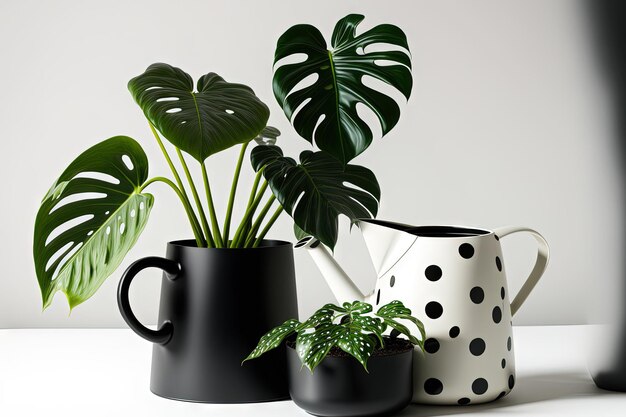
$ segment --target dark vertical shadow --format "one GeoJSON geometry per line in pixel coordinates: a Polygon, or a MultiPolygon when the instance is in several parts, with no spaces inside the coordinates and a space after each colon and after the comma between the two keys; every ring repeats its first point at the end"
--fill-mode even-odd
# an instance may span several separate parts
{"type": "MultiPolygon", "coordinates": [[[[596,55],[599,63],[599,67],[612,102],[612,116],[614,123],[614,134],[616,142],[616,149],[619,155],[622,183],[626,177],[626,0],[585,0],[586,9],[592,31],[596,55]]],[[[620,334],[618,338],[618,353],[613,364],[592,376],[597,385],[601,388],[622,391],[626,391],[626,310],[621,318],[617,316],[616,320],[620,334]]],[[[626,306],[626,277],[615,277],[621,281],[617,287],[621,289],[621,293],[616,301],[626,306]]],[[[620,261],[624,263],[622,270],[626,272],[626,252],[620,261]]],[[[624,190],[621,190],[621,207],[624,207],[624,190]]],[[[626,230],[622,230],[621,235],[626,237],[626,230]]],[[[594,352],[594,354],[600,355],[604,352],[594,352]]]]}

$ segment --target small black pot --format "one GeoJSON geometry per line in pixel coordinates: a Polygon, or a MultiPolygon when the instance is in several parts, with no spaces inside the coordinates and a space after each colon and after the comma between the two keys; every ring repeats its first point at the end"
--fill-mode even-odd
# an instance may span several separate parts
{"type": "Polygon", "coordinates": [[[277,349],[260,358],[241,364],[242,360],[252,351],[264,332],[298,315],[292,244],[280,241],[263,241],[260,247],[251,249],[221,249],[197,248],[194,240],[168,242],[166,258],[148,257],[135,262],[123,273],[118,290],[118,301],[121,314],[132,330],[153,344],[151,381],[150,386],[153,393],[166,398],[197,402],[222,403],[236,403],[270,401],[288,398],[287,370],[284,349],[277,349]],[[131,282],[136,274],[148,266],[164,270],[161,286],[161,295],[157,330],[148,329],[137,320],[130,306],[128,294],[131,282]]]}
{"type": "Polygon", "coordinates": [[[289,377],[289,389],[292,400],[301,408],[313,415],[329,417],[372,416],[388,415],[403,409],[412,401],[412,372],[413,350],[412,345],[407,351],[387,356],[371,356],[368,362],[369,374],[354,357],[327,357],[315,368],[313,373],[303,366],[294,348],[287,346],[287,358],[289,377]]]}

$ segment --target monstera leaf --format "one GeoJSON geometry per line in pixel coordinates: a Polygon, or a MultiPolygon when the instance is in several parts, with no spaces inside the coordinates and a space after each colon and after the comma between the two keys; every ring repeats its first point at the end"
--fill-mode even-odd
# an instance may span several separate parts
{"type": "Polygon", "coordinates": [[[372,217],[376,215],[380,198],[380,188],[374,175],[369,169],[354,165],[344,165],[323,151],[319,152],[305,151],[301,153],[299,164],[291,158],[283,156],[282,150],[276,145],[255,146],[251,153],[252,166],[257,171],[264,167],[263,174],[268,181],[273,193],[286,211],[290,214],[300,229],[313,236],[332,249],[336,245],[338,230],[338,216],[342,214],[353,220],[372,217]]]}
{"type": "Polygon", "coordinates": [[[252,89],[242,84],[229,83],[213,72],[199,78],[195,92],[192,77],[180,69],[163,63],[150,65],[145,72],[129,81],[128,86],[129,90],[149,121],[174,145],[202,162],[209,156],[237,144],[246,142],[256,137],[266,125],[269,115],[269,109],[254,93],[252,89]]]}
{"type": "Polygon", "coordinates": [[[146,180],[148,173],[148,160],[141,146],[133,139],[123,136],[117,136],[99,143],[78,156],[61,175],[43,199],[36,218],[33,249],[36,272],[42,295],[44,309],[49,306],[56,291],[65,292],[71,309],[88,299],[118,266],[137,240],[145,225],[153,204],[153,195],[140,193],[139,188],[146,180]]]}
{"type": "Polygon", "coordinates": [[[398,89],[408,100],[412,87],[411,63],[406,36],[398,27],[386,24],[377,26],[357,36],[355,32],[359,23],[365,18],[361,15],[351,14],[342,19],[336,24],[332,37],[332,49],[329,50],[322,34],[312,25],[296,25],[287,30],[278,40],[274,63],[296,54],[305,54],[307,58],[300,62],[282,65],[275,70],[273,81],[273,89],[276,98],[299,135],[326,151],[345,164],[365,150],[373,140],[372,131],[357,112],[357,104],[361,103],[371,110],[379,120],[383,135],[387,134],[399,120],[400,110],[395,100],[387,95],[364,84],[364,77],[370,77],[398,89]],[[378,44],[386,44],[403,50],[365,51],[366,48],[378,44]],[[306,84],[310,76],[316,77],[313,83],[298,90],[300,82],[306,84]]]}

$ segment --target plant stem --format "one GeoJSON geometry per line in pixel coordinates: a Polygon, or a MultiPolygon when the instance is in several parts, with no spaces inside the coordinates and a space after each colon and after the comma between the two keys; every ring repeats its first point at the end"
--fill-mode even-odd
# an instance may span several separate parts
{"type": "Polygon", "coordinates": [[[264,182],[252,203],[247,209],[233,239],[231,247],[240,247],[240,243],[246,243],[241,241],[248,235],[245,231],[255,212],[268,186],[268,182],[264,182]]]}
{"type": "Polygon", "coordinates": [[[208,204],[209,212],[211,219],[216,247],[220,248],[224,247],[219,227],[215,210],[207,173],[205,164],[203,162],[201,165],[204,184],[208,204]]]}
{"type": "Polygon", "coordinates": [[[271,217],[266,225],[256,239],[253,245],[253,249],[259,246],[263,239],[269,231],[282,212],[284,211],[282,206],[281,206],[277,208],[277,209],[271,217]]]}
{"type": "Polygon", "coordinates": [[[213,239],[207,220],[203,207],[199,198],[198,192],[183,155],[179,148],[175,148],[178,155],[187,179],[190,185],[193,197],[197,207],[200,217],[202,227],[206,236],[206,239],[209,247],[216,247],[216,243],[213,239]]]}
{"type": "Polygon", "coordinates": [[[257,172],[257,173],[252,187],[247,205],[247,208],[251,207],[251,206],[254,201],[258,187],[258,185],[263,175],[264,167],[257,172]]]}
{"type": "MultiPolygon", "coordinates": [[[[191,204],[181,179],[165,147],[152,123],[149,122],[149,126],[165,158],[178,184],[177,190],[181,192],[183,204],[188,210],[188,216],[194,230],[195,231],[200,231],[200,223],[197,218],[195,213],[191,207],[191,204]]],[[[201,247],[205,247],[207,244],[205,237],[200,233],[202,243],[201,247]]]]}
{"type": "Polygon", "coordinates": [[[256,236],[255,236],[259,229],[261,224],[268,212],[272,205],[276,199],[274,195],[272,194],[259,214],[257,218],[253,224],[247,236],[244,247],[249,247],[250,244],[252,244],[256,236]]]}
{"type": "Polygon", "coordinates": [[[194,222],[192,218],[193,210],[190,205],[188,201],[186,201],[183,194],[179,188],[172,181],[167,178],[163,177],[153,177],[147,181],[140,187],[139,192],[141,192],[149,185],[155,182],[162,182],[168,185],[172,188],[179,198],[186,212],[193,231],[196,242],[199,247],[203,247],[206,246],[206,241],[205,241],[199,228],[194,222]]]}
{"type": "Polygon", "coordinates": [[[234,201],[241,169],[246,150],[250,142],[245,142],[241,147],[241,149],[237,163],[233,179],[224,223],[223,232],[223,243],[228,247],[230,226],[234,201]]]}

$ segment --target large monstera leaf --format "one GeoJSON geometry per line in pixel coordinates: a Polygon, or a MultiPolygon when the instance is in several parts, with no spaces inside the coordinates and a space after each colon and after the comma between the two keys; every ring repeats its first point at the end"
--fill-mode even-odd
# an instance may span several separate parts
{"type": "Polygon", "coordinates": [[[180,69],[163,63],[157,63],[148,67],[145,72],[129,81],[128,86],[129,90],[149,121],[174,145],[202,162],[209,156],[237,144],[246,142],[256,137],[266,125],[269,117],[269,109],[254,93],[252,89],[242,84],[230,83],[214,73],[205,74],[198,80],[196,92],[191,76],[180,69]]]}
{"type": "Polygon", "coordinates": [[[123,136],[117,136],[104,141],[90,148],[75,159],[52,186],[43,200],[36,218],[33,249],[36,272],[42,295],[44,309],[48,307],[57,291],[65,292],[71,309],[91,297],[109,275],[115,271],[144,228],[153,204],[153,196],[139,192],[139,187],[146,181],[148,173],[148,160],[141,146],[133,139],[123,136]]]}
{"type": "Polygon", "coordinates": [[[399,122],[400,107],[391,97],[364,84],[364,77],[370,77],[394,87],[408,99],[412,88],[411,62],[407,40],[402,30],[395,26],[387,24],[377,26],[357,36],[354,32],[364,16],[351,13],[336,24],[332,37],[332,49],[328,49],[323,36],[317,28],[303,24],[291,27],[278,40],[274,63],[293,55],[304,54],[307,58],[300,62],[282,65],[276,68],[273,79],[273,88],[276,99],[300,136],[331,154],[345,164],[368,148],[373,139],[372,131],[357,112],[357,104],[361,103],[373,111],[380,124],[384,136],[399,122]],[[366,48],[377,44],[392,45],[392,49],[402,50],[365,51],[366,48]],[[312,76],[317,78],[312,84],[300,89],[298,83],[307,84],[307,79],[312,76]]]}
{"type": "Polygon", "coordinates": [[[380,189],[375,176],[368,168],[354,165],[344,165],[324,151],[317,152],[305,151],[301,153],[299,165],[293,158],[284,157],[281,149],[274,145],[255,146],[251,154],[252,165],[256,171],[264,167],[263,174],[268,181],[273,193],[301,230],[315,237],[332,249],[336,245],[338,230],[338,218],[341,213],[354,221],[359,218],[376,217],[380,195],[380,189]]]}

